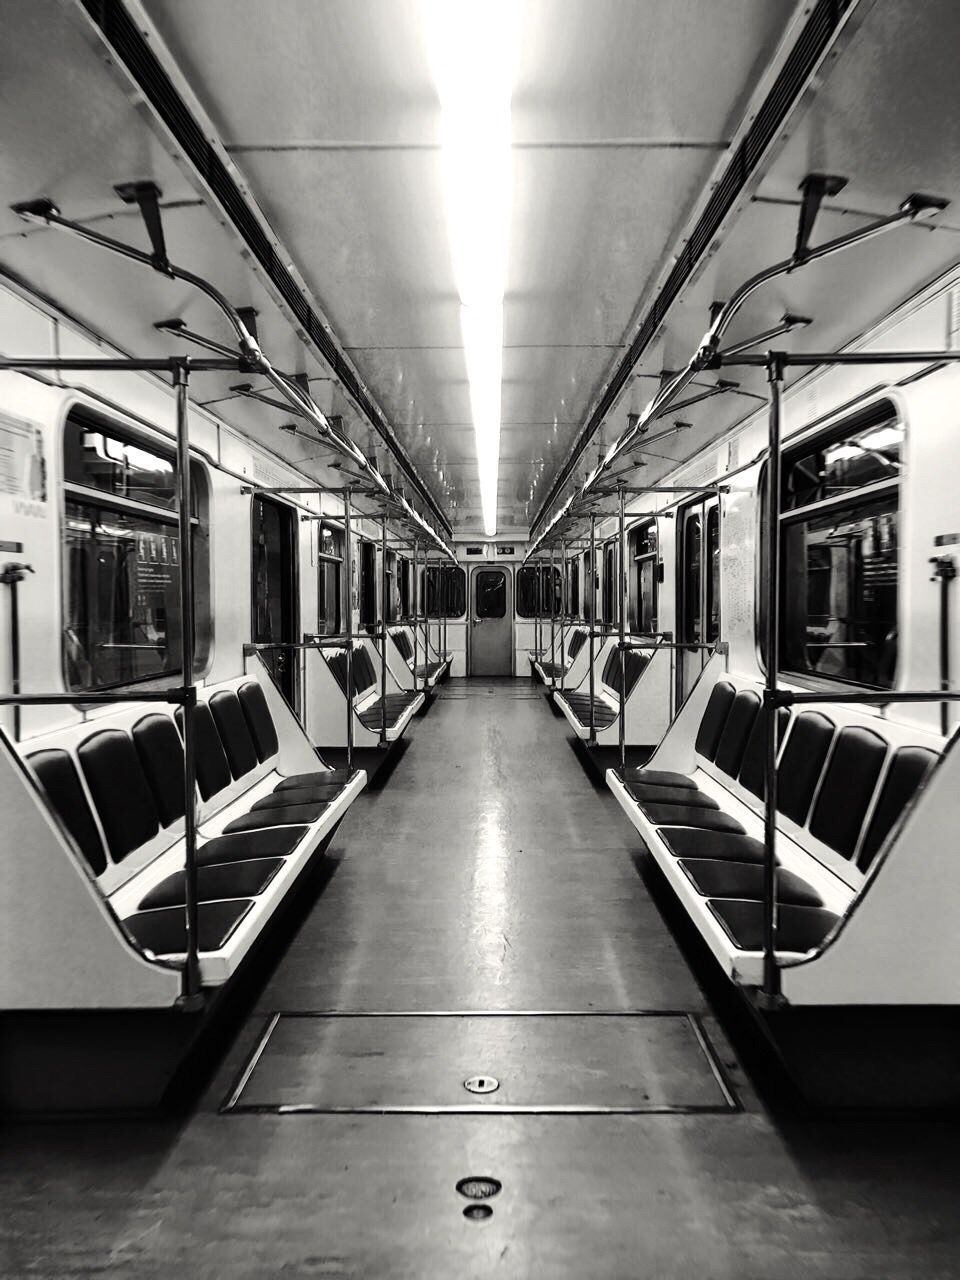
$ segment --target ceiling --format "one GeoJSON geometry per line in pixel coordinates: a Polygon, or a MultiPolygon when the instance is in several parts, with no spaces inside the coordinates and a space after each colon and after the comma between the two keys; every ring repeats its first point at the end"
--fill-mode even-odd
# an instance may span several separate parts
{"type": "MultiPolygon", "coordinates": [[[[887,211],[916,189],[960,200],[960,114],[954,89],[960,14],[950,0],[907,6],[859,0],[829,60],[662,324],[594,437],[583,428],[737,140],[814,6],[781,0],[518,0],[516,69],[512,102],[513,194],[505,315],[498,528],[519,537],[539,514],[576,442],[588,445],[568,477],[577,483],[655,388],[662,369],[683,365],[705,329],[711,302],[793,247],[798,182],[814,168],[846,174],[851,183],[821,217],[816,239],[887,211]]],[[[414,471],[459,535],[481,529],[480,496],[459,319],[439,172],[439,114],[416,0],[128,0],[125,7],[266,225],[304,295],[330,328],[407,461],[406,493],[414,498],[414,471]]],[[[237,305],[256,306],[263,348],[277,366],[308,373],[315,398],[386,472],[403,481],[403,467],[313,345],[208,190],[112,57],[79,0],[0,0],[6,38],[0,53],[0,98],[8,147],[0,175],[0,261],[129,351],[170,354],[183,348],[152,325],[173,315],[224,341],[228,336],[209,304],[189,290],[44,229],[25,229],[5,207],[46,194],[70,217],[93,219],[102,230],[142,246],[143,230],[112,192],[115,182],[152,177],[162,189],[170,257],[207,277],[237,305]]],[[[818,322],[791,341],[795,349],[839,344],[960,256],[960,206],[936,233],[912,227],[773,285],[745,308],[730,339],[768,328],[788,308],[818,322]]],[[[739,390],[712,401],[654,462],[660,471],[754,407],[763,385],[746,375],[739,390]]],[[[237,376],[202,375],[196,390],[251,436],[274,440],[281,416],[228,392],[237,376]]]]}

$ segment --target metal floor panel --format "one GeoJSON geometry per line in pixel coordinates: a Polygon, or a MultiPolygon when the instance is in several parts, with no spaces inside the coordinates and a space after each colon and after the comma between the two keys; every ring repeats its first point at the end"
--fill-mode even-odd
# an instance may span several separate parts
{"type": "Polygon", "coordinates": [[[730,1112],[739,1108],[699,1023],[692,1014],[669,1012],[593,1013],[468,1013],[456,1014],[394,1014],[274,1013],[224,1104],[223,1111],[289,1114],[347,1113],[490,1114],[624,1114],[730,1112]],[[496,1084],[495,1092],[467,1092],[464,1081],[478,1077],[496,1084]]]}

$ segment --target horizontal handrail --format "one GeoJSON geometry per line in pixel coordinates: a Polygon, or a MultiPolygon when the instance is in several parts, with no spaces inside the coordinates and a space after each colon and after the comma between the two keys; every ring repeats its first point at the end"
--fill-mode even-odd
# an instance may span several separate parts
{"type": "Polygon", "coordinates": [[[848,693],[806,692],[790,690],[776,690],[772,699],[777,706],[789,707],[798,703],[811,704],[848,704],[883,705],[897,703],[913,703],[955,701],[960,701],[960,691],[941,690],[931,691],[883,691],[848,693]]]}
{"type": "Polygon", "coordinates": [[[646,642],[622,642],[617,645],[620,650],[665,650],[706,651],[712,652],[716,650],[716,643],[691,643],[676,641],[657,640],[646,642]]]}
{"type": "Polygon", "coordinates": [[[195,688],[177,688],[165,691],[148,691],[106,694],[86,693],[28,694],[0,695],[0,706],[6,705],[23,706],[29,705],[42,706],[69,705],[105,705],[143,702],[185,705],[196,701],[195,688]]]}

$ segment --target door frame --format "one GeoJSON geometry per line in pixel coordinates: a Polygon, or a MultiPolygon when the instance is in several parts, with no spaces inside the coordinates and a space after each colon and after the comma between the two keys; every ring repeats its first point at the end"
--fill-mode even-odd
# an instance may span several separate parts
{"type": "MultiPolygon", "coordinates": [[[[700,516],[700,576],[699,603],[701,620],[699,642],[706,643],[710,625],[710,582],[712,566],[710,562],[708,533],[711,510],[717,511],[717,551],[720,552],[722,532],[722,506],[719,494],[704,494],[677,508],[676,523],[677,532],[676,545],[675,607],[677,641],[681,646],[685,643],[686,617],[686,581],[685,577],[686,549],[685,529],[688,515],[695,513],[700,516]]],[[[688,689],[684,689],[684,660],[689,654],[682,646],[678,649],[675,676],[675,706],[679,710],[695,683],[696,676],[688,689]]],[[[719,640],[722,628],[722,618],[720,614],[720,593],[718,588],[717,612],[718,622],[716,639],[719,640]]],[[[707,663],[707,651],[700,649],[700,672],[707,663]]]]}
{"type": "Polygon", "coordinates": [[[465,621],[466,625],[466,663],[468,677],[473,677],[472,667],[473,663],[474,603],[475,577],[478,572],[503,571],[508,584],[508,595],[506,615],[510,628],[510,665],[509,678],[516,676],[516,611],[514,566],[510,564],[490,564],[485,562],[471,564],[468,577],[465,621]]]}

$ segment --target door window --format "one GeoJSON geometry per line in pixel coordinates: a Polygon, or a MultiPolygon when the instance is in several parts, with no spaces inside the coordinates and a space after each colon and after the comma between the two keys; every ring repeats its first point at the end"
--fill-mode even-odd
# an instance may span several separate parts
{"type": "Polygon", "coordinates": [[[506,585],[505,574],[501,571],[483,570],[477,572],[475,580],[476,610],[476,618],[503,618],[506,613],[506,585]]]}

